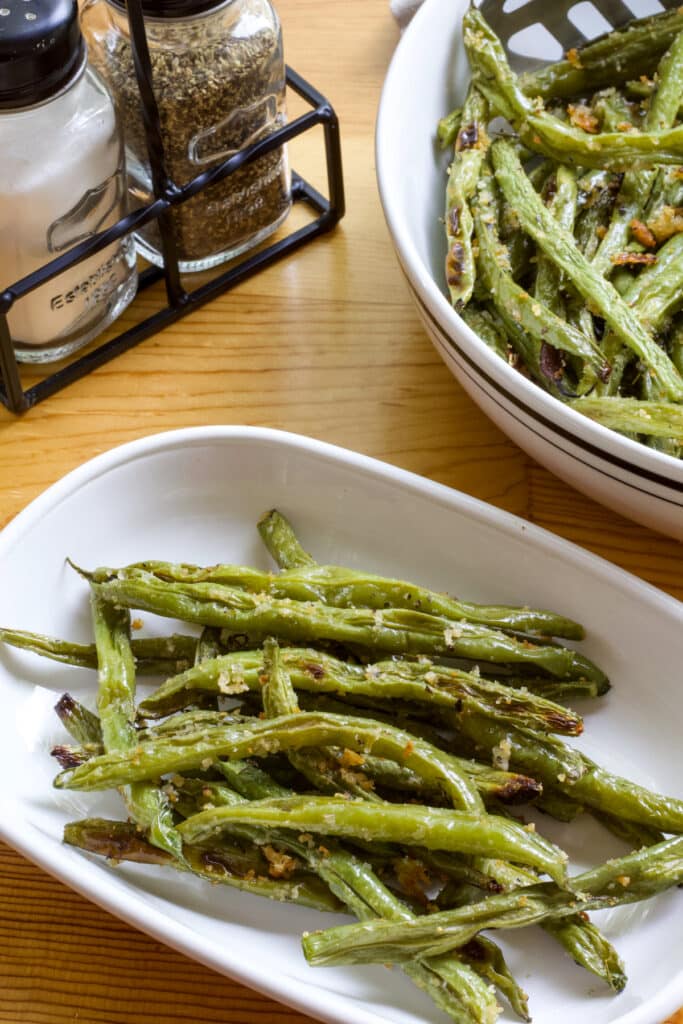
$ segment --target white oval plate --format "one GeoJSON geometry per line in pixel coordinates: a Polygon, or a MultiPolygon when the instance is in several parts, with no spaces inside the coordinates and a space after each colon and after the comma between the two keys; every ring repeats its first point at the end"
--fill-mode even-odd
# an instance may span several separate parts
{"type": "MultiPolygon", "coordinates": [[[[549,606],[584,622],[590,631],[584,650],[608,669],[615,686],[610,696],[587,710],[586,749],[609,767],[682,798],[680,676],[683,663],[683,605],[561,539],[452,490],[362,456],[295,435],[243,427],[205,427],[149,437],[100,456],[57,483],[19,515],[0,535],[0,623],[83,640],[90,638],[86,586],[63,562],[67,555],[86,567],[160,557],[200,562],[229,561],[268,565],[254,525],[262,512],[276,505],[291,517],[307,546],[319,559],[402,576],[479,600],[549,606]]],[[[94,675],[4,648],[0,653],[0,745],[6,770],[0,798],[0,835],[33,861],[96,903],[187,955],[322,1020],[339,1024],[414,1024],[446,1020],[395,968],[310,969],[300,953],[300,932],[339,920],[215,887],[156,868],[128,865],[117,868],[61,845],[61,830],[68,820],[94,814],[121,815],[115,797],[57,792],[50,786],[55,767],[47,752],[64,735],[51,707],[66,688],[93,703],[94,675]]],[[[504,944],[512,967],[529,992],[536,1021],[569,1024],[656,1024],[683,1002],[683,940],[680,926],[681,894],[674,892],[643,905],[596,916],[625,958],[631,981],[616,999],[570,962],[540,930],[526,930],[504,944]]],[[[578,867],[618,851],[595,824],[550,829],[544,819],[544,829],[564,844],[578,867]]],[[[169,631],[169,624],[145,616],[146,631],[169,631]]]]}

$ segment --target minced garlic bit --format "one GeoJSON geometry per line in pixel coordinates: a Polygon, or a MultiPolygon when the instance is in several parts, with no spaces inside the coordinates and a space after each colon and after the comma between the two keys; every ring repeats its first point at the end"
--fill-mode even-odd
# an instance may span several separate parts
{"type": "Polygon", "coordinates": [[[622,887],[626,888],[630,885],[631,881],[631,876],[623,875],[617,877],[617,881],[622,887]]]}
{"type": "Polygon", "coordinates": [[[287,854],[277,850],[268,844],[260,848],[269,863],[269,875],[274,878],[280,878],[289,879],[298,866],[297,860],[287,854]]]}
{"type": "Polygon", "coordinates": [[[221,694],[226,695],[233,695],[248,691],[249,688],[245,681],[239,664],[236,664],[227,671],[221,672],[218,678],[217,685],[221,694]]]}
{"type": "Polygon", "coordinates": [[[570,122],[572,125],[592,134],[596,134],[599,130],[599,121],[590,108],[584,104],[569,104],[567,108],[570,122]]]}
{"type": "Polygon", "coordinates": [[[683,208],[665,205],[657,212],[656,216],[648,220],[646,226],[654,235],[658,243],[662,243],[675,234],[683,232],[683,208]]]}
{"type": "Polygon", "coordinates": [[[634,217],[630,223],[631,232],[636,241],[647,249],[654,249],[657,245],[657,240],[652,230],[646,224],[634,217]]]}
{"type": "Polygon", "coordinates": [[[362,755],[352,750],[345,748],[342,753],[340,760],[340,763],[343,768],[348,768],[361,765],[364,763],[364,759],[362,755]]]}
{"type": "Polygon", "coordinates": [[[510,758],[512,750],[511,740],[505,736],[492,750],[492,762],[494,768],[504,771],[508,771],[510,763],[510,758]]]}
{"type": "Polygon", "coordinates": [[[462,628],[452,625],[445,628],[444,633],[444,639],[446,646],[450,648],[454,646],[458,638],[462,636],[462,628]]]}

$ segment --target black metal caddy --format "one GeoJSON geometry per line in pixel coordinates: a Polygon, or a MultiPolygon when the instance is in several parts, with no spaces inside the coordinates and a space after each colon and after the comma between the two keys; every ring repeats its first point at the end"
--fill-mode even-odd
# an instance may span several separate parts
{"type": "Polygon", "coordinates": [[[313,109],[181,186],[173,182],[166,171],[158,110],[154,94],[152,72],[141,0],[126,0],[136,75],[139,88],[155,198],[151,203],[134,211],[106,230],[95,235],[10,286],[0,294],[0,400],[12,413],[20,414],[46,398],[303,245],[314,238],[331,230],[345,214],[345,202],[338,117],[329,102],[311,85],[288,66],[286,78],[288,88],[300,96],[313,109]],[[6,316],[16,300],[153,220],[158,220],[164,259],[164,268],[149,267],[140,274],[138,292],[164,278],[167,302],[165,307],[123,332],[81,355],[28,389],[23,388],[6,316]],[[292,201],[306,203],[316,215],[315,219],[281,239],[231,265],[212,280],[188,292],[183,285],[168,211],[249,163],[319,125],[323,127],[328,185],[327,199],[295,172],[292,176],[292,201]]]}

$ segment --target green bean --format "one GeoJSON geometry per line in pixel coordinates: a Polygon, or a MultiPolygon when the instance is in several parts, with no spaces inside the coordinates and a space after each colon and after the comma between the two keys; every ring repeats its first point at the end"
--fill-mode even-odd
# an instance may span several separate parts
{"type": "Polygon", "coordinates": [[[475,334],[502,359],[508,362],[509,344],[506,334],[486,309],[476,308],[471,301],[465,308],[460,311],[460,316],[475,334]]]}
{"type": "Polygon", "coordinates": [[[473,74],[473,81],[489,102],[491,108],[511,122],[517,130],[521,141],[528,149],[550,157],[560,163],[570,163],[583,167],[601,167],[619,171],[631,168],[650,168],[660,164],[680,164],[683,157],[683,127],[677,127],[667,131],[589,134],[544,111],[538,100],[526,97],[510,68],[502,45],[478,10],[470,6],[463,19],[464,39],[473,74]]]}
{"type": "MultiPolygon", "coordinates": [[[[131,645],[138,671],[144,674],[176,674],[185,670],[194,660],[197,642],[194,637],[175,635],[167,638],[141,638],[132,640],[131,645]]],[[[0,641],[21,649],[25,649],[58,662],[75,666],[96,669],[98,665],[96,644],[81,644],[21,630],[0,629],[0,641]]]]}
{"type": "MultiPolygon", "coordinates": [[[[542,788],[536,780],[518,773],[499,770],[471,759],[468,752],[467,756],[453,757],[461,771],[469,777],[485,802],[495,799],[503,803],[517,804],[529,802],[537,797],[542,788]]],[[[336,714],[345,714],[351,712],[355,715],[390,725],[399,724],[414,736],[418,736],[443,750],[445,745],[443,735],[417,721],[403,718],[391,712],[384,714],[374,709],[368,709],[326,698],[316,698],[315,703],[304,704],[305,710],[330,712],[336,714]]],[[[374,779],[376,771],[378,781],[390,785],[391,780],[404,779],[406,773],[418,783],[419,777],[408,769],[386,759],[378,759],[370,755],[363,755],[363,773],[374,779]],[[382,761],[382,766],[378,767],[378,760],[382,761]]],[[[430,793],[431,788],[421,779],[422,786],[430,793]]],[[[577,756],[577,771],[582,767],[577,756]]]]}
{"type": "Polygon", "coordinates": [[[587,43],[572,54],[572,60],[566,59],[520,76],[520,84],[528,96],[548,98],[584,95],[588,92],[654,72],[659,60],[683,28],[683,15],[678,8],[657,15],[631,21],[624,26],[587,43]]]}
{"type": "MultiPolygon", "coordinates": [[[[486,799],[495,799],[503,803],[516,804],[524,804],[536,799],[541,794],[541,787],[534,779],[515,773],[501,771],[473,761],[468,763],[463,763],[463,769],[473,780],[480,794],[486,799]]],[[[361,768],[362,773],[378,785],[403,793],[414,793],[423,797],[423,802],[430,802],[437,796],[442,796],[436,788],[425,784],[424,780],[410,770],[395,762],[370,756],[364,756],[361,768]]]]}
{"type": "Polygon", "coordinates": [[[275,880],[256,873],[259,869],[267,869],[267,862],[260,856],[223,843],[207,848],[184,846],[184,862],[174,858],[168,853],[148,843],[132,824],[101,819],[87,819],[67,824],[64,828],[64,842],[80,849],[106,857],[116,862],[123,861],[169,866],[182,871],[188,871],[214,884],[224,884],[242,891],[282,902],[290,902],[324,912],[340,911],[342,905],[314,875],[300,874],[291,880],[283,879],[275,880]],[[251,868],[252,877],[244,877],[251,868]]]}
{"type": "Polygon", "coordinates": [[[488,116],[488,104],[477,88],[471,85],[463,107],[461,127],[456,137],[455,148],[451,165],[449,169],[446,193],[445,225],[447,246],[445,272],[451,303],[458,310],[467,305],[472,295],[475,277],[475,267],[472,249],[473,222],[469,204],[475,191],[489,142],[486,127],[488,116]]]}
{"type": "MultiPolygon", "coordinates": [[[[555,189],[549,204],[549,209],[553,216],[562,227],[570,233],[573,229],[577,210],[577,189],[576,172],[571,168],[560,165],[555,173],[555,189]]],[[[538,258],[534,294],[535,298],[556,314],[561,316],[563,312],[563,305],[560,288],[561,284],[561,274],[552,260],[542,252],[538,258]]]]}
{"type": "Polygon", "coordinates": [[[610,942],[592,922],[578,914],[541,922],[541,927],[561,944],[574,962],[605,982],[614,992],[619,993],[626,987],[627,979],[623,962],[610,942]]]}
{"type": "MultiPolygon", "coordinates": [[[[436,665],[429,662],[386,661],[364,666],[354,666],[312,649],[284,648],[281,652],[282,663],[295,688],[314,693],[335,693],[351,697],[360,696],[402,700],[416,704],[489,714],[502,721],[510,720],[542,731],[578,735],[583,729],[581,717],[565,707],[529,692],[514,689],[471,673],[436,665]]],[[[260,690],[265,657],[260,651],[245,651],[209,660],[170,679],[140,703],[138,712],[145,717],[157,717],[184,705],[187,695],[202,691],[233,696],[249,690],[260,690]]]]}
{"type": "Polygon", "coordinates": [[[65,692],[55,706],[55,710],[60,720],[71,736],[80,744],[91,744],[102,745],[102,731],[99,718],[69,694],[65,692]]]}
{"type": "Polygon", "coordinates": [[[487,980],[504,994],[516,1014],[524,1021],[530,1022],[531,1018],[529,1014],[528,997],[513,977],[499,947],[494,944],[490,939],[479,936],[460,950],[460,956],[463,961],[471,966],[479,975],[487,980]]]}
{"type": "MultiPolygon", "coordinates": [[[[134,725],[136,680],[134,659],[130,643],[130,616],[128,611],[115,607],[91,589],[91,607],[98,662],[98,691],[97,704],[105,756],[127,755],[136,744],[134,725]]],[[[156,786],[148,782],[133,782],[121,791],[129,813],[136,825],[145,830],[150,842],[179,860],[183,860],[181,839],[174,826],[172,810],[164,793],[156,786]]]]}
{"type": "MultiPolygon", "coordinates": [[[[596,681],[585,679],[579,679],[568,681],[559,681],[544,677],[514,676],[493,672],[490,677],[497,679],[503,685],[527,691],[550,701],[562,703],[573,699],[596,698],[605,694],[609,689],[609,685],[603,686],[596,681]]],[[[489,673],[482,672],[481,679],[489,679],[489,673]]]]}
{"type": "Polygon", "coordinates": [[[280,648],[274,638],[267,638],[263,647],[263,669],[265,680],[262,691],[264,712],[270,718],[296,713],[300,710],[293,686],[282,660],[280,648]]]}
{"type": "Polygon", "coordinates": [[[130,616],[128,611],[119,609],[94,592],[91,596],[92,615],[99,663],[99,683],[97,704],[103,741],[106,751],[128,750],[135,742],[133,722],[135,718],[135,666],[129,640],[130,616]]]}
{"type": "MultiPolygon", "coordinates": [[[[519,988],[511,974],[499,949],[492,943],[477,942],[472,945],[463,961],[470,964],[477,973],[504,991],[513,1006],[524,1018],[528,1020],[528,1008],[524,994],[519,988]]],[[[264,646],[264,663],[267,679],[263,692],[265,714],[270,717],[299,711],[296,695],[281,660],[281,653],[276,641],[267,640],[264,646]]],[[[334,764],[329,747],[319,750],[308,750],[302,753],[290,752],[289,757],[294,767],[300,771],[323,792],[328,792],[328,783],[324,769],[320,769],[317,759],[321,756],[334,764]]],[[[329,787],[330,793],[347,792],[366,800],[379,799],[361,785],[351,773],[332,769],[329,787]]],[[[435,866],[435,858],[425,850],[421,855],[429,868],[435,866]]],[[[474,871],[478,875],[474,866],[466,869],[468,876],[474,871]]],[[[453,867],[449,862],[449,875],[453,867]]]]}
{"type": "MultiPolygon", "coordinates": [[[[295,693],[288,675],[282,663],[280,649],[274,640],[268,639],[264,645],[264,667],[267,678],[263,691],[264,709],[268,717],[299,712],[299,708],[295,693]]],[[[493,943],[484,944],[480,942],[475,944],[463,961],[470,964],[477,973],[505,992],[514,1007],[528,1020],[528,1010],[524,996],[508,969],[502,954],[493,943]]],[[[325,793],[328,789],[328,781],[324,769],[319,766],[319,757],[334,763],[331,748],[307,749],[301,753],[290,751],[288,756],[294,767],[325,793]]],[[[347,792],[367,800],[378,800],[358,782],[353,774],[332,768],[329,780],[330,793],[347,792]]],[[[427,850],[427,866],[433,866],[429,859],[427,850]]],[[[481,802],[478,807],[483,810],[481,802]]]]}
{"type": "Polygon", "coordinates": [[[195,733],[202,729],[210,729],[245,720],[240,710],[222,711],[203,709],[185,711],[175,714],[156,724],[138,729],[136,738],[141,741],[163,736],[177,736],[186,733],[195,733]]]}
{"type": "Polygon", "coordinates": [[[647,130],[660,131],[669,128],[675,124],[680,108],[683,89],[683,24],[681,24],[679,31],[661,60],[656,73],[656,88],[645,116],[645,126],[647,130]]]}
{"type": "Polygon", "coordinates": [[[602,131],[611,132],[629,130],[634,127],[641,127],[633,104],[627,100],[623,93],[613,86],[596,94],[593,99],[592,106],[593,112],[599,119],[602,131]]]}
{"type": "Polygon", "coordinates": [[[561,822],[568,823],[573,821],[584,812],[584,808],[581,804],[562,793],[554,790],[546,784],[541,795],[534,802],[534,806],[543,813],[561,822]]]}
{"type": "MultiPolygon", "coordinates": [[[[647,331],[653,333],[659,329],[665,319],[680,303],[680,290],[683,283],[683,235],[674,235],[661,246],[657,254],[657,262],[644,270],[629,282],[623,293],[623,299],[631,308],[638,320],[647,331]]],[[[626,361],[622,358],[622,340],[612,332],[607,332],[603,341],[606,357],[613,365],[612,373],[607,381],[598,385],[596,398],[615,396],[621,384],[626,361]]],[[[663,397],[661,388],[657,386],[656,393],[658,400],[663,397]]]]}
{"type": "Polygon", "coordinates": [[[515,153],[502,139],[492,145],[492,154],[498,181],[510,201],[516,202],[521,223],[537,242],[541,248],[554,258],[584,297],[599,311],[615,334],[653,370],[668,396],[674,399],[683,399],[683,381],[671,361],[648,335],[632,312],[616,291],[579,252],[572,238],[557,225],[527,182],[515,153]]]}
{"type": "Polygon", "coordinates": [[[207,660],[218,657],[222,651],[222,646],[220,640],[220,630],[210,627],[204,627],[196,646],[194,661],[194,665],[196,666],[207,660]]]}
{"type": "MultiPolygon", "coordinates": [[[[611,258],[625,249],[629,239],[633,220],[639,217],[651,194],[657,175],[657,171],[627,170],[621,185],[614,213],[608,228],[593,259],[593,265],[597,272],[607,277],[615,267],[611,258]]],[[[646,114],[643,127],[650,131],[667,129],[674,125],[680,99],[680,64],[683,57],[683,34],[679,33],[661,63],[659,76],[659,85],[646,114]],[[676,84],[679,97],[672,105],[672,87],[676,84]]],[[[609,130],[619,130],[618,114],[608,126],[609,130]]]]}
{"type": "Polygon", "coordinates": [[[632,849],[636,850],[663,842],[665,838],[661,831],[620,819],[609,814],[594,810],[591,815],[598,821],[612,834],[626,844],[632,849]]]}
{"type": "Polygon", "coordinates": [[[651,437],[674,438],[679,444],[683,442],[683,405],[662,401],[650,401],[609,396],[595,397],[588,396],[574,400],[569,403],[574,410],[611,429],[630,434],[643,434],[651,437]]]}
{"type": "Polygon", "coordinates": [[[463,107],[456,107],[447,115],[440,119],[437,128],[437,138],[442,150],[450,149],[454,145],[462,123],[463,117],[463,107]]]}
{"type": "Polygon", "coordinates": [[[288,520],[277,510],[273,509],[263,515],[257,525],[259,533],[268,551],[281,569],[291,569],[304,568],[308,566],[314,567],[316,563],[312,556],[306,552],[298,540],[288,520]]]}
{"type": "Polygon", "coordinates": [[[401,730],[355,718],[327,714],[301,713],[265,720],[248,720],[210,730],[159,738],[138,744],[132,752],[110,752],[58,776],[54,784],[59,788],[95,790],[156,778],[167,773],[198,769],[220,757],[235,759],[309,747],[337,746],[359,752],[372,751],[377,755],[397,760],[429,781],[437,781],[452,802],[467,809],[482,806],[477,791],[456,760],[425,742],[401,730]]]}
{"type": "MultiPolygon", "coordinates": [[[[201,728],[213,728],[233,722],[241,722],[246,721],[239,712],[209,711],[202,711],[183,712],[151,727],[137,729],[135,735],[138,740],[154,739],[159,736],[178,736],[184,733],[195,733],[201,728]]],[[[71,767],[104,753],[100,733],[98,739],[83,740],[79,749],[74,746],[57,746],[50,752],[64,768],[71,767]],[[74,761],[71,765],[62,764],[62,759],[68,761],[74,761]]]]}
{"type": "Polygon", "coordinates": [[[662,241],[670,234],[681,230],[681,220],[680,207],[683,203],[683,179],[680,172],[680,168],[660,168],[642,217],[658,239],[662,241]],[[663,227],[667,227],[672,229],[659,238],[663,227]]]}
{"type": "Polygon", "coordinates": [[[648,331],[656,330],[681,301],[680,290],[683,280],[683,235],[677,234],[666,241],[657,252],[657,262],[643,269],[633,281],[624,295],[624,299],[633,309],[639,320],[648,331]]]}
{"type": "Polygon", "coordinates": [[[643,75],[637,79],[632,79],[625,82],[624,87],[628,95],[637,100],[649,99],[653,94],[655,90],[655,83],[653,79],[643,75]]]}
{"type": "Polygon", "coordinates": [[[582,910],[602,909],[646,899],[680,883],[683,878],[683,839],[676,838],[608,863],[572,879],[572,892],[559,891],[551,884],[543,883],[507,894],[490,896],[473,905],[438,913],[397,926],[390,922],[376,921],[363,926],[353,925],[310,934],[304,937],[303,948],[308,962],[315,966],[375,962],[398,962],[418,956],[442,954],[462,946],[481,930],[491,928],[517,928],[576,913],[578,892],[582,910]]]}
{"type": "MultiPolygon", "coordinates": [[[[121,606],[142,609],[161,615],[261,636],[276,635],[285,640],[303,642],[322,639],[358,644],[392,654],[444,654],[476,661],[525,663],[565,678],[572,675],[579,656],[565,648],[521,643],[506,634],[484,626],[461,622],[454,624],[442,617],[406,609],[381,609],[330,608],[319,603],[262,597],[217,584],[192,584],[164,583],[146,573],[136,578],[116,579],[94,585],[102,597],[121,606]]],[[[596,668],[587,673],[588,677],[603,676],[596,668]]]]}
{"type": "Polygon", "coordinates": [[[65,744],[58,744],[53,747],[50,752],[51,756],[55,758],[62,769],[72,768],[87,761],[93,756],[97,756],[103,753],[103,748],[101,744],[88,744],[77,746],[65,744]]]}
{"type": "MultiPolygon", "coordinates": [[[[293,851],[305,861],[360,920],[368,920],[379,915],[394,920],[405,920],[411,917],[410,911],[384,886],[369,866],[333,840],[326,839],[323,851],[312,841],[293,840],[292,835],[278,832],[277,836],[284,846],[293,851]]],[[[487,984],[459,958],[449,956],[432,961],[418,961],[403,965],[404,973],[430,996],[436,1004],[460,1024],[494,1024],[498,1011],[496,1001],[487,984]]],[[[256,801],[276,796],[290,795],[257,766],[235,761],[220,763],[220,767],[229,783],[245,800],[256,801]]]]}
{"type": "MultiPolygon", "coordinates": [[[[332,794],[344,792],[370,800],[380,800],[375,795],[365,776],[361,777],[338,764],[334,756],[334,748],[323,747],[288,752],[288,758],[293,767],[298,771],[319,791],[332,794]]],[[[268,638],[264,643],[263,653],[265,684],[263,688],[263,707],[266,718],[275,718],[281,715],[293,714],[300,711],[296,694],[282,661],[280,648],[274,638],[268,638]]],[[[483,804],[479,800],[479,807],[483,809],[483,804]]]]}
{"type": "Polygon", "coordinates": [[[568,753],[577,754],[558,738],[543,737],[543,748],[539,744],[534,734],[512,726],[502,728],[488,720],[477,716],[463,716],[459,721],[459,726],[467,738],[489,752],[503,742],[509,753],[510,765],[529,774],[581,804],[625,821],[669,833],[683,832],[683,801],[654,793],[630,781],[608,772],[583,755],[579,755],[585,769],[572,779],[563,758],[568,753]]]}
{"type": "Polygon", "coordinates": [[[240,760],[218,761],[215,766],[231,788],[245,800],[258,800],[267,798],[284,797],[292,795],[292,791],[276,782],[271,776],[260,767],[252,762],[240,760]]]}
{"type": "MultiPolygon", "coordinates": [[[[616,992],[622,991],[627,981],[623,964],[614,948],[593,924],[579,914],[553,919],[547,919],[540,922],[540,927],[558,942],[577,964],[601,979],[616,992]]],[[[482,861],[480,865],[483,870],[487,870],[505,892],[527,888],[538,884],[538,876],[531,871],[499,861],[492,862],[482,861]]]]}
{"type": "MultiPolygon", "coordinates": [[[[604,171],[593,171],[581,176],[581,212],[577,219],[575,235],[578,248],[586,258],[594,262],[602,244],[600,235],[608,232],[608,226],[613,215],[621,177],[604,171]]],[[[595,336],[592,318],[584,303],[583,297],[574,290],[571,294],[571,306],[580,318],[584,329],[590,328],[588,332],[591,339],[595,336]]],[[[609,269],[614,269],[610,260],[609,269]]]]}
{"type": "MultiPolygon", "coordinates": [[[[667,454],[675,458],[679,458],[682,450],[680,441],[670,436],[661,436],[645,435],[645,443],[651,448],[667,454]]],[[[661,391],[653,377],[649,371],[643,370],[640,381],[640,396],[645,404],[659,403],[662,397],[661,391]]],[[[682,406],[674,406],[679,410],[682,406]]]]}
{"type": "MultiPolygon", "coordinates": [[[[410,609],[440,616],[458,622],[462,620],[481,625],[526,633],[539,632],[546,636],[555,636],[578,640],[584,639],[584,631],[581,625],[553,612],[519,607],[479,605],[463,601],[412,583],[337,566],[312,563],[284,571],[277,575],[242,566],[220,565],[205,568],[188,565],[149,561],[119,569],[101,568],[90,575],[97,584],[119,579],[139,579],[148,574],[163,582],[182,584],[216,584],[244,590],[254,594],[304,602],[317,601],[339,608],[358,607],[382,610],[388,607],[410,609]]],[[[288,523],[290,546],[296,539],[288,523]]],[[[279,530],[284,529],[285,519],[279,515],[279,530]]]]}
{"type": "Polygon", "coordinates": [[[548,379],[548,375],[543,372],[540,352],[543,344],[549,344],[556,348],[579,356],[593,363],[600,363],[602,358],[598,349],[592,346],[588,338],[559,317],[515,283],[501,256],[502,245],[497,232],[496,202],[494,194],[494,185],[489,175],[482,175],[473,212],[476,238],[479,244],[478,270],[499,312],[505,321],[511,316],[527,334],[533,350],[529,369],[535,368],[535,376],[548,379]]]}
{"type": "Polygon", "coordinates": [[[183,822],[178,828],[187,842],[201,842],[233,824],[242,822],[260,827],[276,826],[335,836],[378,840],[453,852],[487,856],[493,855],[533,866],[546,873],[559,885],[565,885],[567,855],[538,835],[530,833],[514,822],[503,818],[438,808],[426,808],[410,804],[369,804],[363,801],[307,795],[302,797],[257,801],[244,805],[204,811],[183,822]]]}

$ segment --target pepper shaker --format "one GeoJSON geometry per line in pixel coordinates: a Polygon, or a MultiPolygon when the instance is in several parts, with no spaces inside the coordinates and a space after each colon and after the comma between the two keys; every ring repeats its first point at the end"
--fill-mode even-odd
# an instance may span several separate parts
{"type": "MultiPolygon", "coordinates": [[[[285,72],[280,22],[270,0],[142,0],[167,172],[179,186],[285,124],[285,72]]],[[[202,270],[219,264],[251,248],[277,229],[291,208],[290,178],[285,147],[279,147],[171,210],[171,218],[182,272],[202,270]]],[[[118,103],[124,127],[131,194],[138,205],[154,198],[141,112],[141,104],[133,64],[130,33],[123,0],[89,0],[83,9],[82,23],[94,62],[107,81],[118,103]]],[[[139,250],[153,265],[163,265],[158,226],[151,224],[136,235],[139,250]]]]}
{"type": "MultiPolygon", "coordinates": [[[[0,285],[6,287],[118,220],[126,211],[124,153],[113,101],[104,83],[87,64],[86,47],[79,27],[77,0],[0,0],[0,137],[3,143],[0,164],[0,285]]],[[[61,358],[89,342],[124,310],[135,295],[138,280],[133,240],[126,238],[86,259],[17,301],[7,317],[19,361],[46,362],[61,358]]]]}

